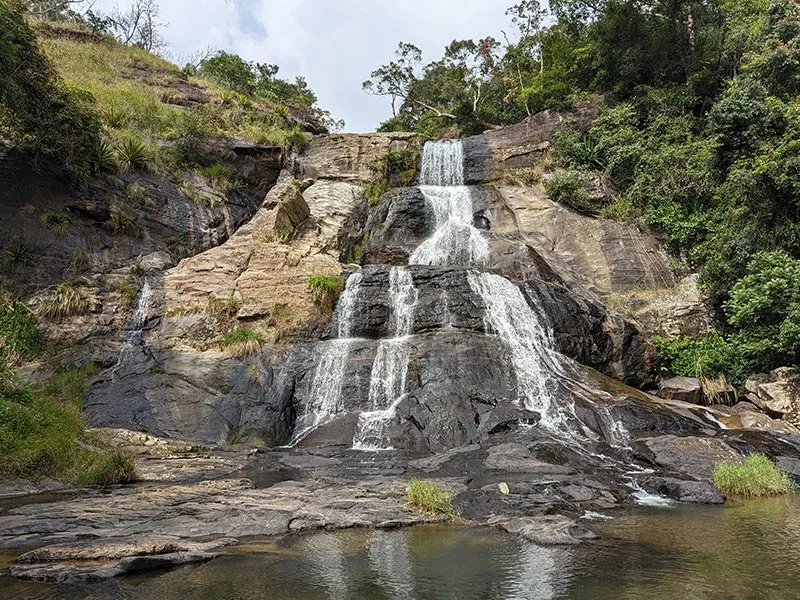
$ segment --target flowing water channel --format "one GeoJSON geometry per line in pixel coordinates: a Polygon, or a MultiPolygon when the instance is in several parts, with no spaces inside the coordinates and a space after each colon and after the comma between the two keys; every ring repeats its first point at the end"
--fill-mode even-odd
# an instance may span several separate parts
{"type": "Polygon", "coordinates": [[[317,533],[276,541],[254,542],[227,550],[225,555],[207,564],[123,578],[97,584],[56,586],[17,581],[0,573],[0,600],[34,600],[56,598],[67,600],[167,600],[173,598],[244,600],[359,600],[363,599],[432,600],[448,599],[547,600],[783,600],[799,597],[800,577],[800,499],[795,497],[707,508],[635,509],[613,520],[588,522],[601,538],[575,547],[540,547],[493,529],[462,526],[419,527],[392,531],[356,530],[317,533]]]}

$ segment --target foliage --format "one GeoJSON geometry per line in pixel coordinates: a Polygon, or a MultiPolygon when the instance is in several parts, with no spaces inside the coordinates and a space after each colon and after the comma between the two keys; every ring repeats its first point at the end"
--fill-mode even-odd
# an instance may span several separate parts
{"type": "Polygon", "coordinates": [[[592,216],[596,216],[599,212],[583,182],[578,173],[571,171],[566,171],[558,174],[546,184],[545,188],[551,200],[567,206],[580,213],[592,216]]]}
{"type": "Polygon", "coordinates": [[[345,286],[345,281],[340,275],[315,275],[308,278],[307,285],[313,301],[316,306],[324,313],[332,313],[337,297],[343,290],[345,286]]]}
{"type": "Polygon", "coordinates": [[[139,221],[138,215],[124,209],[113,209],[110,214],[110,219],[104,224],[117,234],[124,234],[136,237],[140,236],[142,232],[142,227],[139,221]]]}
{"type": "Polygon", "coordinates": [[[65,281],[55,286],[42,301],[38,311],[41,316],[48,319],[57,320],[77,315],[82,315],[88,313],[91,307],[90,301],[85,295],[82,289],[85,284],[84,280],[79,279],[65,281]]]}
{"type": "Polygon", "coordinates": [[[227,194],[231,191],[240,190],[243,186],[242,182],[236,178],[233,170],[230,166],[223,164],[216,164],[206,167],[196,167],[195,171],[207,179],[213,189],[223,194],[227,194]]]}
{"type": "Polygon", "coordinates": [[[456,516],[452,505],[452,494],[447,490],[434,482],[421,479],[416,477],[412,477],[407,488],[407,504],[411,507],[417,510],[431,515],[442,514],[452,517],[456,516]]]}
{"type": "Polygon", "coordinates": [[[746,275],[736,282],[724,307],[729,322],[733,329],[732,340],[745,359],[751,371],[769,370],[772,366],[782,364],[797,364],[800,360],[800,260],[793,259],[784,251],[756,253],[749,263],[746,275]]]}
{"type": "Polygon", "coordinates": [[[735,385],[742,385],[750,372],[737,345],[730,343],[718,332],[710,332],[704,336],[694,339],[685,337],[675,340],[670,340],[656,336],[653,340],[659,351],[660,368],[665,374],[709,379],[724,376],[735,385]]]}
{"type": "Polygon", "coordinates": [[[407,148],[402,150],[388,151],[376,160],[371,169],[377,178],[365,189],[365,195],[371,207],[377,204],[381,196],[391,187],[404,187],[412,184],[416,176],[419,157],[419,151],[415,148],[407,148]]]}
{"type": "Polygon", "coordinates": [[[720,492],[727,496],[749,498],[781,495],[793,492],[797,489],[787,473],[780,470],[766,455],[759,453],[753,453],[741,461],[734,463],[724,463],[716,465],[713,474],[714,483],[720,492]]]}
{"type": "Polygon", "coordinates": [[[43,213],[40,219],[43,226],[47,229],[59,235],[65,234],[69,227],[70,223],[69,219],[64,213],[49,211],[44,213],[43,213]]]}
{"type": "Polygon", "coordinates": [[[244,358],[256,354],[261,348],[263,344],[263,339],[258,333],[248,328],[239,328],[226,336],[220,345],[226,355],[238,358],[244,358]]]}
{"type": "Polygon", "coordinates": [[[87,435],[81,415],[81,409],[86,389],[86,378],[94,373],[95,366],[90,364],[80,369],[58,372],[47,384],[35,385],[18,381],[12,376],[0,377],[0,455],[4,456],[0,464],[0,480],[53,478],[82,485],[104,485],[132,481],[135,477],[132,458],[95,447],[91,438],[87,435]]]}
{"type": "Polygon", "coordinates": [[[33,31],[26,20],[22,2],[2,2],[0,6],[0,78],[4,85],[0,86],[0,133],[26,143],[37,152],[54,158],[78,180],[86,179],[94,168],[101,131],[100,119],[93,107],[91,94],[65,84],[38,45],[33,31]]]}
{"type": "Polygon", "coordinates": [[[26,246],[20,242],[12,242],[0,250],[0,269],[7,272],[13,272],[18,271],[30,263],[32,259],[31,254],[31,250],[26,246]]]}
{"type": "Polygon", "coordinates": [[[0,287],[0,372],[21,362],[32,358],[41,350],[36,317],[26,306],[6,290],[0,287]]]}
{"type": "Polygon", "coordinates": [[[140,169],[142,170],[147,169],[150,164],[149,152],[147,146],[140,140],[134,137],[129,137],[122,142],[116,149],[119,167],[124,171],[136,170],[140,169]]]}

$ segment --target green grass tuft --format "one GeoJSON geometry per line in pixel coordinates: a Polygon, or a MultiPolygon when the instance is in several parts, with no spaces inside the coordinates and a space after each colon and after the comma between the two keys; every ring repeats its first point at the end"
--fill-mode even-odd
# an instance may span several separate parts
{"type": "Polygon", "coordinates": [[[77,315],[82,315],[88,313],[90,309],[90,303],[81,289],[85,282],[81,280],[69,280],[61,283],[54,287],[46,298],[42,301],[39,312],[43,317],[50,319],[59,319],[77,315]]]}
{"type": "Polygon", "coordinates": [[[65,234],[69,228],[70,222],[69,218],[63,213],[49,211],[42,214],[41,219],[42,225],[47,229],[59,235],[65,234]]]}
{"type": "Polygon", "coordinates": [[[773,496],[786,494],[795,491],[796,487],[788,474],[780,470],[766,455],[759,453],[753,453],[743,460],[735,463],[723,463],[716,466],[713,475],[714,484],[720,492],[727,496],[748,498],[773,496]]]}
{"type": "Polygon", "coordinates": [[[416,477],[412,477],[407,488],[407,504],[418,511],[432,515],[443,514],[452,518],[456,516],[455,512],[452,505],[452,493],[434,482],[425,480],[416,477]]]}
{"type": "Polygon", "coordinates": [[[261,348],[263,344],[263,339],[258,333],[248,328],[239,328],[225,337],[220,345],[226,355],[238,358],[244,358],[256,354],[261,348]]]}
{"type": "Polygon", "coordinates": [[[0,287],[0,372],[23,361],[34,357],[40,351],[40,344],[36,319],[32,312],[9,292],[0,287]]]}
{"type": "Polygon", "coordinates": [[[314,303],[323,313],[331,313],[338,295],[341,293],[345,286],[345,280],[339,275],[315,275],[308,278],[307,284],[314,303]]]}
{"type": "Polygon", "coordinates": [[[144,170],[148,168],[151,160],[149,151],[146,145],[140,140],[134,137],[129,137],[120,144],[117,148],[117,156],[119,164],[121,170],[125,171],[136,170],[144,170]]]}

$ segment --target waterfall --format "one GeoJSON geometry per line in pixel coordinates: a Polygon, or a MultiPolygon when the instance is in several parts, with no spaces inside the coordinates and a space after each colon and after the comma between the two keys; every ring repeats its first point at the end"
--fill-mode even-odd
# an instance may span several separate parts
{"type": "Polygon", "coordinates": [[[349,277],[345,289],[339,299],[332,319],[337,338],[327,342],[318,357],[310,389],[309,398],[304,411],[297,419],[292,444],[297,443],[312,431],[341,413],[343,409],[341,390],[351,346],[353,341],[350,337],[354,311],[362,280],[362,273],[356,272],[349,277]]]}
{"type": "Polygon", "coordinates": [[[423,149],[420,181],[421,185],[440,186],[456,186],[464,184],[463,147],[461,140],[440,140],[427,142],[423,149]]]}
{"type": "Polygon", "coordinates": [[[389,449],[386,440],[386,429],[395,416],[395,408],[404,395],[408,369],[409,347],[409,337],[412,332],[415,308],[418,296],[411,274],[405,267],[391,267],[390,274],[389,300],[393,330],[393,337],[380,342],[374,360],[370,377],[369,401],[370,411],[360,414],[352,448],[363,450],[389,449]]]}
{"type": "Polygon", "coordinates": [[[543,315],[539,315],[531,309],[521,291],[515,284],[496,274],[470,272],[468,278],[471,289],[482,298],[486,307],[485,318],[487,328],[499,336],[508,349],[516,373],[519,401],[528,409],[541,413],[541,425],[554,430],[566,420],[559,410],[553,393],[558,384],[553,374],[554,354],[552,341],[549,330],[543,320],[543,315]]]}
{"type": "Polygon", "coordinates": [[[134,350],[137,346],[141,346],[144,333],[144,328],[150,318],[150,314],[152,301],[153,292],[149,277],[145,276],[140,290],[138,295],[136,307],[130,318],[125,339],[115,364],[111,371],[112,375],[116,376],[117,374],[134,355],[134,350]]]}
{"type": "Polygon", "coordinates": [[[420,186],[423,195],[434,216],[435,232],[410,255],[409,264],[448,266],[452,265],[481,267],[487,264],[489,256],[489,245],[486,237],[473,225],[473,208],[471,188],[466,186],[441,187],[437,186],[420,186]]]}

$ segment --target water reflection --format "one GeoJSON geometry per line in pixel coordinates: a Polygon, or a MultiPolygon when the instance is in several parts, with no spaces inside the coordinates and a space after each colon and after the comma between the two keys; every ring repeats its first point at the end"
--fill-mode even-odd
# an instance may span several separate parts
{"type": "Polygon", "coordinates": [[[680,507],[668,509],[638,509],[611,522],[591,523],[602,539],[576,547],[539,547],[500,532],[484,528],[435,526],[392,531],[353,530],[340,532],[321,532],[232,549],[232,554],[202,565],[83,586],[52,586],[20,582],[0,575],[0,599],[13,598],[22,600],[52,598],[102,600],[122,599],[155,600],[186,598],[201,600],[338,600],[342,599],[409,600],[449,599],[558,600],[710,599],[714,600],[779,599],[798,597],[800,578],[800,502],[793,498],[714,508],[680,507]]]}

